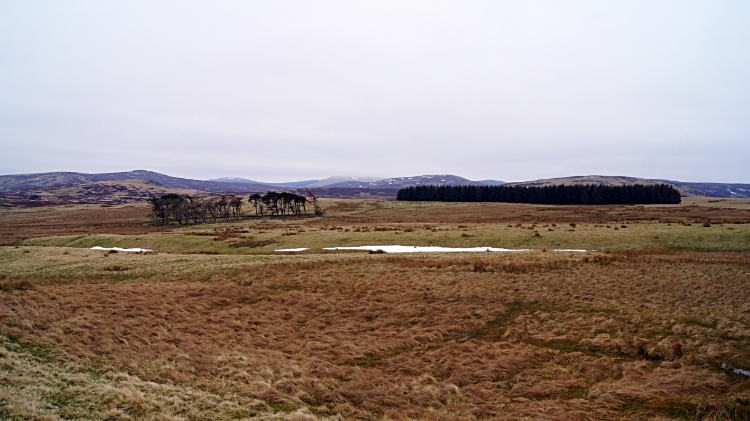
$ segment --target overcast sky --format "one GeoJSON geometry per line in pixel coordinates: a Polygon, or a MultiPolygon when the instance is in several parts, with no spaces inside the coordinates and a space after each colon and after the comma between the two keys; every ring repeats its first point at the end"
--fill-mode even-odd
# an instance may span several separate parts
{"type": "Polygon", "coordinates": [[[204,179],[229,176],[276,182],[344,175],[388,177],[452,173],[472,179],[515,181],[574,175],[626,175],[679,181],[750,182],[750,1],[392,1],[66,1],[0,0],[0,174],[65,171],[94,173],[146,169],[181,177],[204,179]]]}

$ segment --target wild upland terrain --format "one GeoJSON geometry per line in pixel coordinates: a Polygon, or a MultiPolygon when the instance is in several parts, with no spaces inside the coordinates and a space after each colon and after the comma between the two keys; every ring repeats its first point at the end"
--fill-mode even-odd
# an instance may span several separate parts
{"type": "Polygon", "coordinates": [[[547,206],[493,203],[432,203],[324,199],[324,218],[252,218],[252,208],[245,209],[248,218],[214,225],[150,226],[146,204],[51,206],[0,210],[0,362],[0,419],[222,420],[239,419],[369,419],[482,420],[489,419],[659,420],[750,419],[750,208],[748,200],[687,198],[679,205],[625,206],[547,206]],[[390,254],[325,250],[331,247],[396,244],[413,246],[490,247],[524,250],[510,252],[390,254]],[[148,248],[154,252],[133,253],[90,250],[91,246],[148,248]],[[274,250],[307,248],[294,254],[274,250]]]}
{"type": "MultiPolygon", "coordinates": [[[[18,207],[23,208],[56,205],[79,205],[84,204],[117,205],[141,202],[167,194],[189,195],[194,198],[202,198],[219,194],[247,196],[252,193],[262,193],[278,188],[242,183],[212,183],[227,188],[220,190],[200,190],[168,186],[152,180],[117,180],[115,181],[101,181],[70,185],[43,187],[33,187],[0,191],[0,208],[18,207]]],[[[315,195],[330,198],[395,199],[398,190],[391,188],[373,188],[319,187],[310,189],[315,195]]],[[[286,190],[308,195],[306,188],[283,188],[286,190]]]]}
{"type": "Polygon", "coordinates": [[[31,174],[0,175],[0,207],[61,205],[66,204],[120,204],[142,201],[167,193],[188,194],[194,197],[202,197],[221,194],[246,195],[282,189],[296,194],[306,194],[309,188],[318,197],[345,199],[370,199],[385,200],[396,199],[399,188],[430,185],[499,185],[540,187],[564,184],[596,184],[610,186],[664,184],[672,184],[684,197],[713,197],[727,199],[750,199],[750,184],[703,183],[648,179],[626,176],[578,176],[509,183],[496,180],[473,181],[451,174],[396,177],[379,180],[366,177],[332,177],[322,180],[311,180],[273,184],[232,177],[209,180],[198,180],[175,177],[151,171],[137,170],[126,172],[91,174],[68,172],[55,172],[31,174]]]}

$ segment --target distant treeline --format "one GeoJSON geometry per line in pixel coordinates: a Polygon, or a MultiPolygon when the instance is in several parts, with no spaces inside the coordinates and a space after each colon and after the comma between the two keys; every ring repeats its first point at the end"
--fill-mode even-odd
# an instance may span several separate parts
{"type": "Polygon", "coordinates": [[[669,184],[612,186],[596,184],[575,184],[573,185],[559,185],[539,187],[513,186],[444,186],[429,185],[410,187],[399,190],[397,199],[407,201],[481,202],[497,202],[568,205],[585,204],[677,204],[681,202],[681,196],[678,190],[669,184]]]}

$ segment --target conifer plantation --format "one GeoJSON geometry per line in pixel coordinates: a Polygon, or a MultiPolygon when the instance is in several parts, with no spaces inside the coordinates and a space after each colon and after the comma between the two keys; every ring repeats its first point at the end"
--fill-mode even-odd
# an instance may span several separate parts
{"type": "Polygon", "coordinates": [[[616,204],[622,205],[643,204],[678,204],[682,201],[679,191],[669,184],[647,185],[610,186],[597,184],[577,185],[562,185],[538,187],[514,186],[480,186],[466,185],[460,186],[438,185],[430,185],[411,187],[400,189],[396,199],[406,201],[476,202],[492,202],[571,205],[593,205],[616,204]]]}

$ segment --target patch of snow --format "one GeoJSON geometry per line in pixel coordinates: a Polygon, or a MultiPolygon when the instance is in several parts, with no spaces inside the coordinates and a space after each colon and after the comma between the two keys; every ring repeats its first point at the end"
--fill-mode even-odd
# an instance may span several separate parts
{"type": "Polygon", "coordinates": [[[433,246],[424,247],[412,246],[390,245],[388,246],[369,246],[347,247],[341,247],[323,248],[323,250],[361,250],[374,251],[381,250],[387,253],[402,253],[425,252],[503,252],[526,251],[532,251],[528,249],[510,249],[486,247],[462,248],[441,247],[433,246]]]}
{"type": "MultiPolygon", "coordinates": [[[[732,369],[732,371],[737,374],[742,374],[748,376],[750,376],[750,370],[745,370],[737,368],[732,369]]],[[[726,369],[728,368],[726,363],[722,363],[721,367],[722,369],[726,369]]]]}
{"type": "Polygon", "coordinates": [[[292,248],[290,249],[284,249],[274,250],[277,252],[298,252],[307,250],[310,248],[292,248]]]}
{"type": "Polygon", "coordinates": [[[588,252],[591,250],[579,249],[556,249],[553,251],[568,252],[588,252]]]}
{"type": "Polygon", "coordinates": [[[131,248],[127,249],[116,247],[109,248],[105,248],[98,246],[96,246],[89,249],[94,250],[103,250],[108,251],[110,250],[126,252],[144,252],[153,251],[153,250],[141,248],[131,248]]]}

